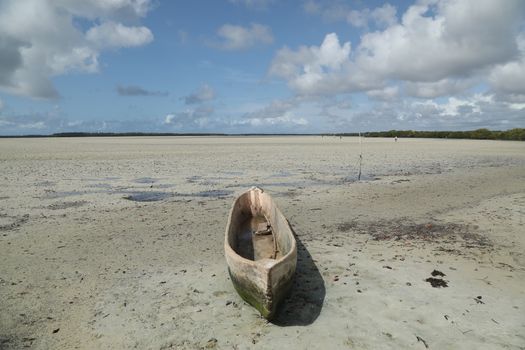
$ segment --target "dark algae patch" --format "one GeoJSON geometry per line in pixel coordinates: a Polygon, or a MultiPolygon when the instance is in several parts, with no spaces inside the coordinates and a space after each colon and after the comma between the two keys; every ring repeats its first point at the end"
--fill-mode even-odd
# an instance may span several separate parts
{"type": "Polygon", "coordinates": [[[444,273],[438,270],[434,270],[430,273],[432,277],[427,278],[425,281],[431,284],[432,287],[437,288],[442,288],[448,287],[448,282],[441,277],[447,276],[444,273]]]}
{"type": "Polygon", "coordinates": [[[448,287],[448,282],[440,278],[428,277],[425,281],[430,283],[432,287],[436,288],[447,287],[448,287]]]}
{"type": "Polygon", "coordinates": [[[447,276],[444,273],[438,270],[433,270],[431,273],[431,275],[435,277],[438,276],[442,277],[447,276]]]}
{"type": "Polygon", "coordinates": [[[479,230],[477,226],[464,224],[436,222],[416,223],[406,218],[401,218],[393,220],[363,221],[356,220],[339,223],[335,227],[339,232],[371,235],[373,240],[381,241],[385,240],[402,241],[412,240],[410,241],[433,242],[443,244],[454,244],[458,243],[464,248],[473,248],[488,249],[492,248],[492,242],[484,235],[479,230]]]}

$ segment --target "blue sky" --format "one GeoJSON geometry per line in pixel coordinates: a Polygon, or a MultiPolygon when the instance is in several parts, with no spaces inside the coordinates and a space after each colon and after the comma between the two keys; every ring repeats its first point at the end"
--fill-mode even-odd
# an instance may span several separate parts
{"type": "Polygon", "coordinates": [[[68,131],[121,132],[131,131],[256,133],[283,132],[309,133],[342,131],[349,132],[397,129],[438,130],[460,130],[480,128],[503,129],[525,126],[525,2],[518,0],[339,1],[299,0],[294,1],[260,0],[188,1],[120,0],[0,0],[0,134],[43,134],[68,131]]]}

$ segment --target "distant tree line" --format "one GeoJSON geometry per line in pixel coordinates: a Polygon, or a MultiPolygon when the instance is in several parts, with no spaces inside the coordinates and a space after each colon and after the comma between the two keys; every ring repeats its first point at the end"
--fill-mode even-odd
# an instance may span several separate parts
{"type": "MultiPolygon", "coordinates": [[[[424,138],[438,138],[461,139],[501,140],[516,140],[525,141],[525,129],[521,128],[516,128],[504,131],[494,131],[483,128],[470,131],[425,131],[403,130],[395,130],[376,132],[365,132],[360,135],[367,137],[385,137],[424,138]]],[[[358,136],[358,133],[341,133],[334,135],[338,136],[358,136]]]]}
{"type": "MultiPolygon", "coordinates": [[[[525,129],[521,128],[516,128],[504,131],[492,131],[484,128],[470,131],[425,131],[403,130],[395,130],[375,132],[367,132],[361,133],[362,136],[369,137],[386,137],[425,138],[475,139],[490,140],[516,140],[525,141],[525,129]]],[[[56,133],[49,135],[25,135],[9,136],[0,135],[0,138],[21,138],[62,137],[93,137],[150,136],[319,136],[358,136],[359,133],[312,134],[268,133],[264,134],[260,133],[229,134],[223,133],[159,133],[141,132],[107,133],[85,132],[65,132],[61,133],[56,133]]]]}
{"type": "Polygon", "coordinates": [[[225,136],[221,133],[160,133],[138,132],[128,132],[118,133],[106,132],[102,133],[82,132],[64,132],[62,133],[55,133],[49,136],[52,137],[104,137],[127,136],[225,136]]]}

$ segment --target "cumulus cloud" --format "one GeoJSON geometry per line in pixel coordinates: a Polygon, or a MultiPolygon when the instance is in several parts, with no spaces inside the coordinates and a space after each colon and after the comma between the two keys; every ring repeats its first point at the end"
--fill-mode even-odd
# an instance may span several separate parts
{"type": "Polygon", "coordinates": [[[491,72],[489,76],[489,80],[492,87],[496,92],[515,96],[520,95],[525,98],[525,33],[521,33],[517,39],[517,43],[520,53],[517,60],[496,66],[491,72]]]}
{"type": "MultiPolygon", "coordinates": [[[[289,112],[288,112],[281,116],[269,118],[245,118],[233,121],[231,125],[238,126],[267,127],[271,127],[270,131],[271,130],[276,130],[273,128],[277,127],[304,126],[308,125],[308,121],[304,118],[299,118],[295,116],[289,112]]],[[[268,129],[257,129],[256,131],[261,133],[268,132],[268,129]]]]}
{"type": "Polygon", "coordinates": [[[521,60],[508,63],[497,67],[491,72],[490,79],[493,88],[500,92],[520,94],[525,95],[525,60],[521,60]]]}
{"type": "Polygon", "coordinates": [[[269,129],[259,129],[258,132],[266,132],[278,130],[287,130],[287,128],[298,127],[304,128],[309,124],[308,120],[303,117],[297,116],[300,104],[305,101],[299,97],[294,97],[294,98],[275,100],[269,104],[253,111],[244,114],[238,119],[231,121],[231,126],[242,127],[264,127],[269,129]]]}
{"type": "Polygon", "coordinates": [[[215,93],[214,89],[207,84],[203,84],[200,88],[188,95],[184,97],[183,98],[185,102],[186,105],[197,104],[212,100],[215,98],[215,93]]]}
{"type": "Polygon", "coordinates": [[[356,27],[368,28],[369,24],[373,24],[377,27],[383,27],[395,24],[397,21],[397,11],[395,7],[387,3],[380,7],[372,9],[367,8],[361,9],[354,9],[346,2],[340,0],[330,1],[324,1],[308,0],[303,3],[303,10],[309,14],[321,16],[324,20],[329,22],[338,21],[345,21],[356,27]]]}
{"type": "Polygon", "coordinates": [[[281,117],[292,109],[298,106],[299,101],[294,99],[286,99],[284,100],[276,100],[272,101],[269,105],[263,107],[257,110],[244,114],[243,118],[248,119],[272,119],[281,117]]]}
{"type": "Polygon", "coordinates": [[[308,47],[302,46],[295,51],[285,47],[279,50],[272,61],[269,74],[283,78],[288,81],[289,86],[301,94],[308,95],[317,95],[366,90],[380,87],[378,81],[356,69],[355,65],[350,59],[351,44],[347,42],[341,45],[336,34],[332,33],[326,36],[323,42],[319,47],[315,46],[308,47]]]}
{"type": "Polygon", "coordinates": [[[118,85],[116,88],[118,95],[123,96],[166,96],[169,94],[166,92],[158,91],[154,91],[148,90],[136,85],[122,86],[118,85]]]}
{"type": "MultiPolygon", "coordinates": [[[[364,91],[372,91],[368,94],[373,97],[389,86],[405,83],[405,92],[409,95],[424,98],[432,98],[461,92],[471,87],[474,81],[487,81],[487,73],[492,70],[490,81],[496,90],[522,94],[525,73],[518,36],[520,25],[524,25],[525,1],[511,0],[503,2],[462,0],[435,0],[418,2],[409,7],[398,22],[395,8],[388,4],[376,9],[357,12],[344,12],[348,15],[354,14],[354,25],[366,26],[369,21],[387,28],[365,33],[356,47],[350,53],[350,42],[341,43],[336,33],[327,34],[320,46],[302,46],[294,50],[287,47],[282,48],[276,53],[269,69],[270,74],[284,79],[293,90],[302,95],[323,95],[364,91]],[[334,65],[328,65],[322,57],[337,58],[334,65]]],[[[305,10],[314,13],[326,13],[327,7],[320,3],[310,1],[305,4],[305,10]]],[[[345,4],[335,2],[339,7],[345,4]]]]}
{"type": "Polygon", "coordinates": [[[9,115],[0,113],[0,135],[21,134],[45,134],[50,133],[59,128],[63,125],[64,121],[62,118],[58,117],[54,110],[50,112],[33,113],[23,114],[11,114],[9,115]]]}
{"type": "Polygon", "coordinates": [[[153,6],[151,0],[54,0],[53,3],[59,8],[69,12],[76,16],[91,19],[116,19],[122,21],[135,20],[146,16],[153,6]]]}
{"type": "Polygon", "coordinates": [[[12,80],[12,76],[15,71],[23,65],[22,56],[19,50],[25,46],[29,45],[25,43],[12,37],[7,36],[0,33],[0,84],[10,86],[14,84],[12,80]]]}
{"type": "Polygon", "coordinates": [[[229,50],[237,50],[246,49],[258,45],[265,45],[273,43],[273,37],[270,27],[256,23],[252,23],[250,26],[246,27],[236,25],[226,24],[222,26],[218,29],[217,34],[221,39],[220,42],[213,45],[222,49],[229,50]]]}
{"type": "Polygon", "coordinates": [[[422,98],[434,98],[442,96],[461,93],[471,87],[475,85],[476,81],[472,79],[460,79],[447,78],[434,82],[406,82],[404,85],[404,92],[410,96],[422,98]]]}
{"type": "Polygon", "coordinates": [[[397,22],[397,18],[396,13],[397,11],[395,7],[389,4],[385,4],[381,7],[378,7],[372,10],[367,8],[362,10],[351,10],[346,16],[346,20],[352,25],[356,27],[362,27],[366,28],[371,22],[378,27],[385,27],[393,25],[397,22]]]}
{"type": "Polygon", "coordinates": [[[99,66],[99,57],[102,49],[129,47],[147,44],[154,38],[148,28],[140,26],[127,26],[120,21],[136,21],[141,17],[145,16],[150,7],[150,0],[93,0],[89,1],[73,0],[42,1],[38,0],[17,1],[7,0],[0,3],[0,89],[15,94],[40,98],[54,98],[59,95],[51,81],[51,77],[66,74],[73,71],[88,73],[98,72],[99,66]],[[84,32],[74,23],[78,18],[87,20],[87,23],[96,23],[84,32]]]}
{"type": "Polygon", "coordinates": [[[180,112],[172,113],[167,114],[164,119],[164,125],[183,131],[188,130],[202,129],[206,129],[210,127],[214,121],[210,119],[214,111],[213,107],[206,106],[199,106],[196,108],[190,108],[180,112]]]}
{"type": "Polygon", "coordinates": [[[415,99],[401,99],[389,101],[379,101],[365,108],[356,108],[339,115],[337,119],[330,119],[334,126],[333,131],[343,130],[360,131],[386,130],[397,129],[430,130],[471,130],[479,128],[488,128],[496,130],[506,130],[513,127],[525,127],[523,116],[525,109],[525,104],[519,109],[517,104],[515,109],[510,108],[508,103],[496,100],[492,94],[473,94],[462,98],[456,97],[450,97],[442,101],[415,99]]]}
{"type": "Polygon", "coordinates": [[[346,2],[338,1],[328,2],[324,1],[308,0],[303,3],[303,8],[306,13],[313,15],[317,15],[321,16],[324,20],[330,22],[334,21],[345,20],[348,14],[351,10],[351,8],[346,2]]]}
{"type": "Polygon", "coordinates": [[[388,101],[396,99],[399,95],[399,87],[397,86],[388,86],[382,89],[370,90],[367,93],[368,96],[375,99],[388,101]]]}
{"type": "Polygon", "coordinates": [[[274,0],[229,0],[230,3],[237,4],[241,4],[247,7],[247,8],[256,9],[265,9],[272,3],[276,1],[274,0]]]}
{"type": "Polygon", "coordinates": [[[419,3],[410,7],[402,17],[401,23],[391,26],[384,30],[365,34],[361,40],[356,61],[360,68],[371,73],[379,74],[385,77],[411,81],[436,81],[452,76],[465,76],[492,65],[508,61],[517,55],[516,34],[516,27],[523,18],[524,2],[518,0],[499,3],[491,1],[478,1],[463,0],[459,1],[439,1],[434,7],[424,3],[419,3]],[[433,17],[427,13],[432,10],[436,13],[433,17]]]}
{"type": "Polygon", "coordinates": [[[143,26],[138,27],[134,26],[127,27],[120,23],[109,21],[97,26],[94,26],[89,29],[86,34],[86,39],[97,47],[100,48],[115,48],[128,47],[141,46],[151,42],[153,39],[153,35],[149,29],[143,26]]]}

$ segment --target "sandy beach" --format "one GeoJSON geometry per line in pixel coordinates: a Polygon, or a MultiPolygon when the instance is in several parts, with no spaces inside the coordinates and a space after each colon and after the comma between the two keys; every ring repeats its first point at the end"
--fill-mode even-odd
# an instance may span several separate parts
{"type": "Polygon", "coordinates": [[[525,349],[525,142],[419,139],[364,139],[361,147],[358,138],[298,137],[137,137],[0,139],[0,350],[11,349],[401,349],[525,349]],[[228,213],[234,197],[255,184],[270,193],[298,235],[299,261],[293,289],[274,322],[267,322],[235,293],[227,272],[223,249],[224,232],[228,213]],[[363,154],[362,181],[357,181],[360,148],[363,154]]]}

